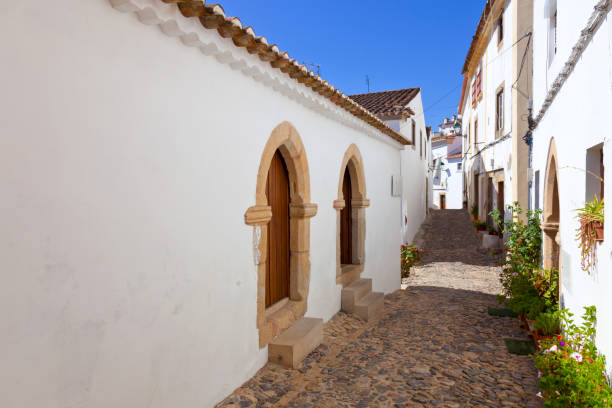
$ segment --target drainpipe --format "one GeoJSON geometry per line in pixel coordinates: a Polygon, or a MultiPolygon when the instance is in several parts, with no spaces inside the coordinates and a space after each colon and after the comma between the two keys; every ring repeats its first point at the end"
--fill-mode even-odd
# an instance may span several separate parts
{"type": "Polygon", "coordinates": [[[535,128],[535,122],[532,115],[533,111],[533,100],[529,98],[528,103],[528,127],[529,129],[522,139],[528,146],[528,167],[527,172],[528,176],[528,209],[533,210],[532,196],[533,180],[532,156],[533,150],[533,131],[535,128]]]}

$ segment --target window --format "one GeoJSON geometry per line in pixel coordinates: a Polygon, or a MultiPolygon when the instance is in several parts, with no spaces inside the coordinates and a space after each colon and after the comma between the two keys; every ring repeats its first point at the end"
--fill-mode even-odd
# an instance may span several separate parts
{"type": "Polygon", "coordinates": [[[499,19],[498,22],[498,45],[500,45],[503,41],[504,32],[503,19],[503,14],[502,14],[499,19]]]}
{"type": "Polygon", "coordinates": [[[420,132],[419,146],[420,144],[420,157],[422,160],[423,154],[423,140],[422,129],[420,132]]]}
{"type": "Polygon", "coordinates": [[[479,67],[474,77],[474,79],[472,87],[472,105],[475,106],[479,100],[482,95],[482,69],[483,68],[479,67]]]}
{"type": "Polygon", "coordinates": [[[457,170],[459,173],[462,169],[462,164],[463,163],[459,162],[457,164],[457,170]]]}
{"type": "Polygon", "coordinates": [[[547,11],[548,15],[548,64],[550,65],[555,56],[557,52],[557,27],[558,23],[557,4],[557,0],[549,0],[548,9],[547,11]]]}
{"type": "Polygon", "coordinates": [[[412,136],[412,145],[414,149],[415,147],[415,132],[416,134],[415,122],[413,119],[411,124],[412,136]]]}
{"type": "Polygon", "coordinates": [[[604,195],[604,174],[603,151],[603,144],[600,144],[587,150],[586,155],[585,201],[591,201],[595,195],[600,199],[603,199],[604,195]]]}
{"type": "Polygon", "coordinates": [[[496,138],[502,136],[504,125],[504,90],[502,85],[498,91],[496,97],[496,122],[495,126],[496,134],[496,138]]]}
{"type": "Polygon", "coordinates": [[[475,119],[474,124],[474,150],[475,152],[478,148],[478,121],[479,120],[475,119]]]}

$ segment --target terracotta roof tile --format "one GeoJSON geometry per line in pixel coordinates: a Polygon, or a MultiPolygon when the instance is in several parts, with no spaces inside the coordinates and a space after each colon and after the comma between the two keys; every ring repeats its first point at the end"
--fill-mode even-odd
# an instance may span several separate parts
{"type": "Polygon", "coordinates": [[[369,93],[352,95],[348,96],[362,106],[379,117],[399,116],[405,114],[414,114],[414,112],[407,106],[420,91],[420,88],[408,88],[404,89],[369,93]]]}

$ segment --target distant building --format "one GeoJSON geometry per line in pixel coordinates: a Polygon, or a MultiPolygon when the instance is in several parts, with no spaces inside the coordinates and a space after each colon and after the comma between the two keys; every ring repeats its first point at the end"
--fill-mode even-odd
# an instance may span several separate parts
{"type": "Polygon", "coordinates": [[[352,99],[382,120],[394,130],[410,141],[410,145],[404,147],[401,152],[401,191],[411,193],[402,195],[401,211],[402,215],[402,239],[404,243],[411,243],[426,214],[430,202],[428,169],[431,158],[431,147],[425,120],[420,88],[402,89],[354,95],[349,95],[352,99]]]}
{"type": "Polygon", "coordinates": [[[462,148],[461,121],[455,115],[450,119],[446,118],[440,126],[438,132],[434,132],[431,140],[432,156],[432,207],[438,209],[459,209],[463,207],[463,169],[462,148]]]}
{"type": "Polygon", "coordinates": [[[476,206],[479,219],[494,227],[493,221],[488,214],[495,208],[503,212],[506,206],[518,201],[525,210],[528,206],[528,147],[522,138],[528,130],[527,115],[528,102],[531,97],[532,51],[531,32],[532,28],[533,0],[487,0],[462,70],[464,81],[458,113],[462,116],[463,134],[468,135],[463,148],[465,158],[465,188],[470,207],[476,206]]]}

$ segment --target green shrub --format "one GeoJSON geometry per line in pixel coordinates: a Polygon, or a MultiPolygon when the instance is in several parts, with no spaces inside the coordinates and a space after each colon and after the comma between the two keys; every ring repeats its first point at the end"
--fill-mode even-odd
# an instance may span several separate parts
{"type": "Polygon", "coordinates": [[[410,272],[410,268],[416,264],[420,261],[423,253],[423,249],[419,249],[416,245],[401,245],[401,270],[403,278],[409,277],[410,272]]]}
{"type": "Polygon", "coordinates": [[[560,319],[559,312],[557,311],[555,312],[547,312],[541,313],[537,316],[535,324],[535,328],[541,335],[546,336],[553,336],[559,333],[560,327],[560,319]]]}

